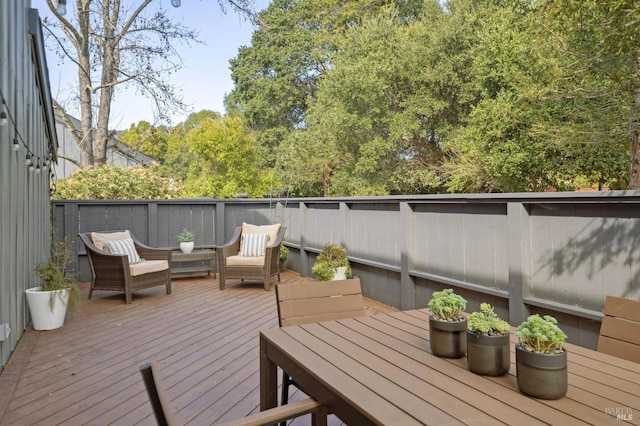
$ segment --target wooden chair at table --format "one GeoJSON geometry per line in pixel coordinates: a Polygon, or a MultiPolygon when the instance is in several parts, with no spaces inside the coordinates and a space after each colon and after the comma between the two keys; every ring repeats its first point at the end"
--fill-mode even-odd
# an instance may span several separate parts
{"type": "MultiPolygon", "coordinates": [[[[263,426],[274,425],[284,421],[308,414],[312,414],[312,422],[313,426],[326,426],[326,409],[318,402],[311,398],[307,398],[288,405],[277,407],[250,415],[243,418],[230,421],[223,424],[225,426],[263,426]]],[[[158,426],[174,426],[179,424],[175,418],[158,370],[158,365],[154,362],[144,364],[139,367],[158,426]]]]}
{"type": "Polygon", "coordinates": [[[178,424],[173,415],[173,411],[170,407],[169,401],[166,395],[165,390],[158,372],[158,368],[156,363],[152,362],[141,365],[139,369],[143,379],[155,417],[159,426],[170,426],[178,424]]]}
{"type": "Polygon", "coordinates": [[[631,300],[607,295],[603,311],[605,315],[602,321],[598,343],[597,350],[624,359],[640,363],[640,301],[631,300]]]}
{"type": "MultiPolygon", "coordinates": [[[[365,315],[360,279],[349,279],[345,280],[308,282],[302,283],[276,284],[276,294],[279,323],[280,327],[305,324],[331,320],[351,318],[365,315]]],[[[283,371],[281,404],[284,405],[288,403],[290,385],[297,386],[295,382],[287,373],[283,371]]]]}

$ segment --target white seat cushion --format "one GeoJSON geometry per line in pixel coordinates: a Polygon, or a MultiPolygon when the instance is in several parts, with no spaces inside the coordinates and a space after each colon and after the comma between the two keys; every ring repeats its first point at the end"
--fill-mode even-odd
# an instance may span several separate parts
{"type": "Polygon", "coordinates": [[[226,266],[263,266],[265,261],[265,256],[253,256],[249,257],[237,255],[233,255],[226,258],[226,266]]]}
{"type": "Polygon", "coordinates": [[[143,275],[149,273],[163,271],[169,269],[169,265],[168,261],[164,260],[147,260],[142,262],[135,264],[130,265],[130,272],[132,276],[136,276],[143,275]]]}

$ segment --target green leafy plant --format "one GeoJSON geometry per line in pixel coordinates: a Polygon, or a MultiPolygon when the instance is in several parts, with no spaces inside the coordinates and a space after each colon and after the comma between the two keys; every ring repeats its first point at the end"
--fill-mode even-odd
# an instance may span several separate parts
{"type": "Polygon", "coordinates": [[[185,228],[178,234],[177,238],[179,242],[193,242],[195,239],[195,231],[193,230],[188,230],[185,228]]]}
{"type": "Polygon", "coordinates": [[[316,257],[316,261],[312,267],[312,272],[320,281],[328,281],[334,276],[335,270],[339,267],[347,267],[346,274],[348,278],[352,278],[352,272],[349,261],[346,256],[346,248],[340,245],[328,243],[324,246],[322,252],[316,257]]]}
{"type": "Polygon", "coordinates": [[[457,294],[451,289],[443,289],[445,290],[433,292],[431,300],[428,303],[431,315],[434,319],[442,321],[459,321],[463,319],[462,313],[466,307],[467,301],[461,296],[457,294]]]}
{"type": "Polygon", "coordinates": [[[40,291],[51,291],[49,302],[49,306],[52,312],[56,302],[56,297],[63,298],[59,290],[70,289],[69,296],[68,309],[71,313],[76,310],[80,302],[82,296],[76,280],[69,272],[68,267],[73,257],[73,253],[70,245],[66,239],[64,241],[58,242],[53,244],[52,257],[51,261],[38,264],[35,269],[36,274],[41,280],[40,291]]]}
{"type": "Polygon", "coordinates": [[[546,315],[542,317],[538,314],[530,315],[527,320],[518,326],[516,334],[523,349],[534,352],[547,353],[554,353],[561,352],[567,336],[557,325],[557,321],[553,316],[546,315]]]}
{"type": "Polygon", "coordinates": [[[509,333],[509,323],[501,318],[494,312],[494,308],[488,303],[481,303],[479,312],[474,312],[469,315],[467,319],[468,323],[468,329],[477,334],[487,335],[491,336],[496,335],[503,335],[509,333]]]}
{"type": "Polygon", "coordinates": [[[284,263],[287,259],[288,258],[289,250],[284,244],[281,244],[279,250],[279,259],[280,263],[284,263]]]}

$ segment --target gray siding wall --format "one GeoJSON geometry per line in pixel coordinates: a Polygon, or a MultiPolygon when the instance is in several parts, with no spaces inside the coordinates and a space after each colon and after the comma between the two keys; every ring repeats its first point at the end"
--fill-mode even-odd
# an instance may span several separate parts
{"type": "Polygon", "coordinates": [[[30,321],[24,293],[25,289],[39,285],[34,270],[36,264],[48,260],[50,252],[51,230],[49,195],[49,168],[37,173],[29,171],[24,162],[29,151],[34,159],[38,159],[41,167],[51,151],[55,154],[56,139],[53,130],[51,101],[39,19],[36,12],[29,9],[30,1],[16,0],[1,0],[0,5],[0,90],[5,103],[0,102],[0,110],[8,114],[8,123],[0,128],[0,323],[8,323],[11,330],[8,340],[0,341],[0,364],[3,368],[30,321]],[[17,152],[13,150],[13,141],[17,138],[20,148],[17,152]]]}
{"type": "MultiPolygon", "coordinates": [[[[362,279],[364,295],[402,309],[426,307],[432,292],[447,287],[453,287],[469,301],[467,311],[477,310],[481,301],[492,303],[500,315],[516,326],[531,313],[554,314],[572,342],[591,348],[596,347],[603,304],[606,294],[640,300],[640,253],[636,243],[640,235],[640,191],[627,192],[445,195],[431,196],[269,200],[188,200],[117,202],[111,201],[54,201],[54,224],[59,236],[66,235],[73,239],[78,232],[115,229],[132,229],[142,240],[159,247],[177,247],[176,235],[184,227],[197,230],[196,244],[202,246],[221,245],[228,241],[234,229],[244,221],[257,224],[282,223],[288,228],[284,243],[291,249],[286,267],[309,277],[316,254],[329,242],[344,244],[348,250],[354,273],[362,279]]],[[[81,280],[91,279],[83,249],[79,247],[79,272],[81,280]]]]}

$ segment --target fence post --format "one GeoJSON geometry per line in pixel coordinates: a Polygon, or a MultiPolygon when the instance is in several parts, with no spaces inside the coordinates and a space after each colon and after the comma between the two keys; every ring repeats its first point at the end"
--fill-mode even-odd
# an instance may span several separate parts
{"type": "Polygon", "coordinates": [[[401,309],[406,310],[411,309],[415,309],[416,305],[415,294],[415,281],[408,272],[413,266],[412,260],[414,255],[413,250],[412,243],[414,236],[414,225],[413,210],[408,202],[399,202],[400,221],[406,225],[404,235],[399,236],[400,260],[401,271],[400,278],[400,297],[401,309]]]}
{"type": "Polygon", "coordinates": [[[300,202],[300,207],[301,223],[302,229],[300,233],[300,239],[299,243],[300,247],[300,269],[299,273],[303,276],[309,276],[308,272],[309,270],[309,261],[307,252],[306,247],[306,240],[305,236],[308,228],[308,208],[306,202],[300,202]]]}
{"type": "MultiPolygon", "coordinates": [[[[225,208],[226,202],[219,200],[215,202],[215,238],[214,243],[218,246],[224,245],[228,241],[227,238],[231,238],[231,236],[226,237],[225,232],[225,208]]],[[[232,229],[231,232],[233,233],[236,229],[232,229]]]]}
{"type": "Polygon", "coordinates": [[[528,315],[528,311],[523,301],[524,295],[524,287],[527,281],[525,265],[528,257],[528,248],[530,243],[529,222],[529,215],[525,205],[521,202],[507,202],[507,220],[508,268],[509,292],[509,321],[511,325],[519,325],[528,315]]]}

